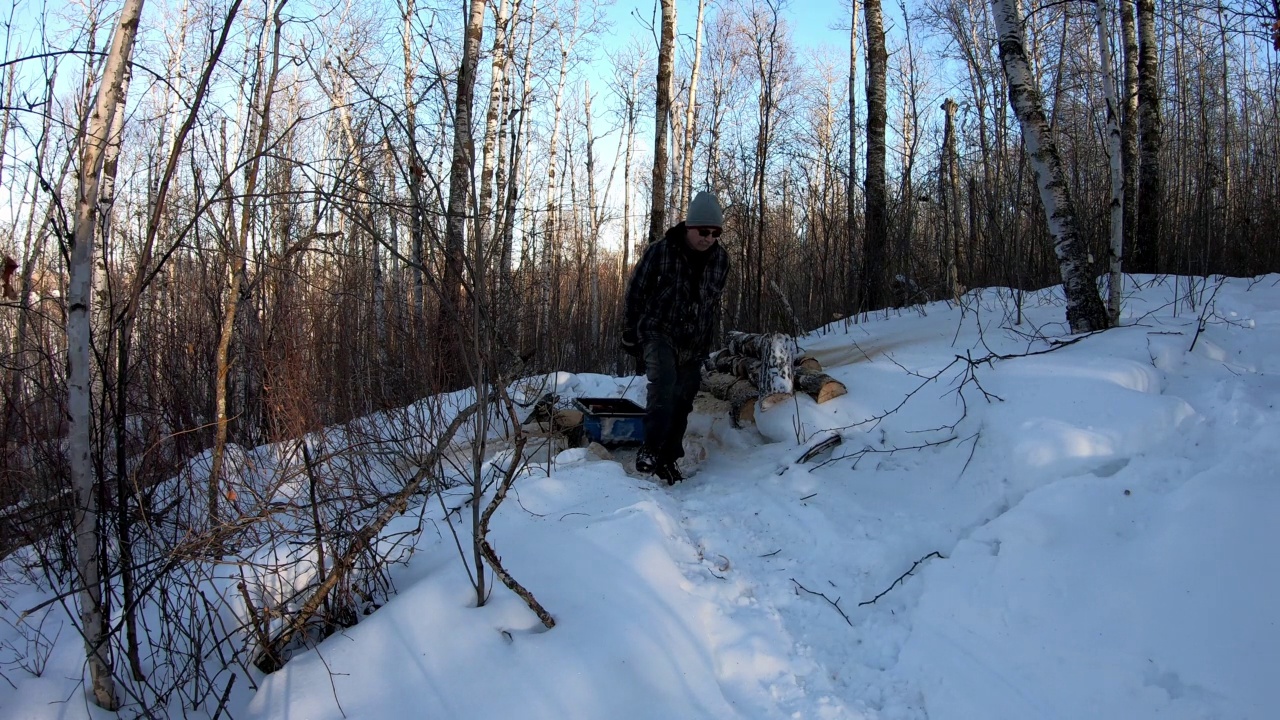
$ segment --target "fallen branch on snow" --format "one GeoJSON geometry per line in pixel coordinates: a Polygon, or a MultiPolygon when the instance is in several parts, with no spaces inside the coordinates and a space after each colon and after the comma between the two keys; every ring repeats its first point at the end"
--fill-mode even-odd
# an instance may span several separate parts
{"type": "Polygon", "coordinates": [[[933,551],[913,563],[911,567],[894,581],[890,586],[870,600],[859,603],[859,607],[873,604],[887,594],[907,577],[911,575],[918,566],[926,560],[936,556],[937,558],[947,559],[937,551],[933,551]]]}
{"type": "Polygon", "coordinates": [[[789,578],[796,586],[798,590],[802,590],[807,593],[821,597],[835,608],[850,627],[852,627],[852,623],[846,613],[839,607],[840,597],[833,601],[823,593],[813,591],[806,588],[793,578],[789,578]]]}

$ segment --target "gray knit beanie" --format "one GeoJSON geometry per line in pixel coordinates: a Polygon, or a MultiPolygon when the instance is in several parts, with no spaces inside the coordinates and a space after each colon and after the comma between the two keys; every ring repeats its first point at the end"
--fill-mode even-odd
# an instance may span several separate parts
{"type": "Polygon", "coordinates": [[[723,216],[720,203],[713,193],[706,191],[699,191],[689,204],[685,219],[685,227],[723,227],[723,216]]]}

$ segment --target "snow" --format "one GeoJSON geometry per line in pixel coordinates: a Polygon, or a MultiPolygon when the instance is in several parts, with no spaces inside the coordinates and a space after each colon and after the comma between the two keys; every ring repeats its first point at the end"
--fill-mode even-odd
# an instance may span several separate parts
{"type": "MultiPolygon", "coordinates": [[[[1128,289],[1122,328],[1083,337],[1067,335],[1061,292],[1027,293],[1019,326],[1009,290],[973,291],[958,305],[935,304],[820,329],[800,342],[849,393],[820,405],[803,396],[759,414],[756,427],[734,429],[722,413],[695,414],[687,443],[698,472],[672,489],[627,473],[627,463],[578,448],[550,453],[521,476],[493,522],[492,542],[509,570],[557,619],[549,631],[500,583],[480,609],[437,503],[428,504],[415,555],[393,573],[397,592],[384,607],[269,675],[238,684],[228,709],[234,718],[873,718],[878,719],[1273,718],[1280,710],[1280,623],[1273,608],[1280,589],[1274,548],[1280,543],[1280,481],[1274,456],[1280,438],[1280,276],[1248,280],[1145,278],[1128,289]],[[844,442],[809,463],[797,462],[804,449],[835,432],[844,442]]],[[[0,717],[33,719],[107,717],[84,700],[83,646],[67,623],[40,678],[0,660],[0,717]]],[[[524,396],[626,396],[643,404],[644,379],[557,373],[520,384],[524,396]]],[[[16,611],[43,599],[32,588],[10,587],[4,603],[16,611]]],[[[24,646],[14,628],[0,623],[0,648],[24,646]]],[[[66,622],[54,604],[45,631],[66,622]]]]}

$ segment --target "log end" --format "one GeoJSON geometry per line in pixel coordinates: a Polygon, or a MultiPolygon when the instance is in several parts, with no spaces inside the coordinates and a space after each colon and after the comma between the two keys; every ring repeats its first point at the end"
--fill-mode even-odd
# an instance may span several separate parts
{"type": "Polygon", "coordinates": [[[783,403],[792,399],[793,395],[791,393],[775,392],[761,398],[759,402],[762,411],[766,411],[779,404],[783,403]]]}
{"type": "Polygon", "coordinates": [[[816,372],[820,372],[822,367],[819,361],[811,356],[804,356],[796,360],[795,366],[802,370],[816,372]]]}
{"type": "Polygon", "coordinates": [[[847,394],[847,389],[844,384],[838,381],[832,380],[822,385],[814,399],[820,404],[841,396],[847,394]]]}

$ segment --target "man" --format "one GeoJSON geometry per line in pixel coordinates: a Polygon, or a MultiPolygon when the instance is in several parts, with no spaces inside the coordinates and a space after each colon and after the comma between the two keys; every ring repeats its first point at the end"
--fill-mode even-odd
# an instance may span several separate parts
{"type": "Polygon", "coordinates": [[[699,192],[689,205],[684,221],[668,230],[662,239],[648,247],[632,273],[626,296],[623,349],[643,361],[648,384],[644,443],[637,455],[636,471],[657,476],[671,485],[683,479],[676,462],[684,455],[682,440],[701,378],[701,363],[711,348],[713,327],[729,270],[729,255],[718,243],[724,219],[718,198],[710,192],[699,192]]]}

